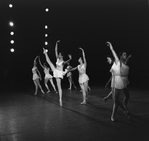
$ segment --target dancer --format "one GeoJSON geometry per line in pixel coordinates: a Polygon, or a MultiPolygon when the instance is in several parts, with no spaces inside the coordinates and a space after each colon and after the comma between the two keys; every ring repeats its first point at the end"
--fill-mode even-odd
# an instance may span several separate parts
{"type": "MultiPolygon", "coordinates": [[[[128,112],[128,110],[127,106],[130,95],[127,87],[129,83],[128,78],[129,70],[129,66],[127,65],[128,61],[131,56],[130,54],[127,58],[127,56],[126,52],[122,52],[121,54],[120,52],[120,58],[121,66],[120,68],[121,76],[124,82],[125,86],[122,91],[124,93],[124,97],[123,102],[124,105],[127,110],[128,112]]],[[[110,91],[110,92],[107,96],[102,99],[105,101],[107,101],[112,94],[112,91],[110,91]]],[[[110,64],[112,64],[112,59],[109,57],[107,57],[108,62],[107,60],[107,62],[110,64]]],[[[107,83],[105,87],[106,87],[111,80],[112,76],[107,83]]]]}
{"type": "Polygon", "coordinates": [[[129,117],[128,112],[127,110],[119,99],[119,98],[121,91],[125,86],[125,85],[121,77],[120,66],[121,68],[120,64],[121,65],[120,61],[116,53],[113,48],[112,44],[109,42],[107,42],[108,47],[109,46],[112,53],[114,57],[114,62],[112,66],[110,71],[112,74],[111,86],[112,90],[112,94],[114,105],[113,103],[113,108],[111,117],[111,121],[115,121],[115,115],[119,106],[121,107],[124,112],[124,114],[128,117],[129,117]]]}
{"type": "Polygon", "coordinates": [[[39,62],[44,71],[45,75],[44,82],[45,86],[47,89],[47,93],[51,92],[50,91],[50,90],[47,83],[48,83],[49,80],[55,92],[57,93],[55,86],[53,82],[53,76],[49,73],[50,69],[49,66],[48,68],[45,62],[42,66],[42,64],[40,60],[40,56],[39,58],[39,62]]]}
{"type": "Polygon", "coordinates": [[[78,69],[79,73],[79,81],[78,79],[82,92],[83,98],[83,102],[80,103],[82,104],[86,104],[87,97],[88,91],[88,84],[89,78],[87,74],[86,73],[87,64],[85,56],[85,53],[83,49],[82,48],[78,48],[82,51],[83,59],[80,57],[78,61],[80,64],[76,67],[71,69],[71,71],[78,69]]]}
{"type": "Polygon", "coordinates": [[[78,88],[76,87],[72,78],[72,76],[73,76],[71,71],[72,67],[68,61],[67,65],[67,68],[66,68],[68,71],[66,76],[67,76],[69,82],[69,86],[68,90],[71,90],[72,88],[72,84],[76,90],[78,88]]]}
{"type": "Polygon", "coordinates": [[[120,55],[121,69],[120,68],[121,73],[121,77],[123,81],[124,85],[124,87],[122,91],[123,91],[124,95],[124,97],[123,102],[124,106],[127,110],[128,112],[128,107],[127,106],[130,96],[130,94],[128,89],[129,79],[128,81],[129,70],[129,66],[127,65],[128,61],[131,56],[130,54],[127,58],[127,53],[126,52],[122,52],[120,55]]]}
{"type": "Polygon", "coordinates": [[[63,69],[64,64],[68,63],[72,58],[70,54],[69,56],[68,54],[69,60],[65,61],[64,62],[63,57],[61,53],[58,54],[58,43],[61,41],[57,41],[56,43],[55,50],[56,59],[57,59],[56,63],[56,67],[54,66],[49,57],[47,53],[49,51],[43,48],[43,53],[45,54],[46,60],[50,66],[53,72],[53,74],[56,79],[58,89],[59,97],[60,106],[62,106],[62,92],[61,83],[61,79],[63,79],[63,77],[67,72],[67,68],[64,72],[63,69]]]}
{"type": "Polygon", "coordinates": [[[34,60],[33,69],[32,67],[33,78],[32,78],[35,85],[35,91],[34,95],[37,95],[38,88],[38,86],[43,94],[44,94],[44,92],[41,85],[40,86],[41,75],[37,67],[37,62],[36,61],[38,57],[38,55],[34,60]]]}

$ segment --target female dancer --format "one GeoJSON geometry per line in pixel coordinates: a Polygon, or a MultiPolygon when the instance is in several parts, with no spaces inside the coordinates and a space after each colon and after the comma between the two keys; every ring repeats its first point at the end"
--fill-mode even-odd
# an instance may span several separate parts
{"type": "Polygon", "coordinates": [[[81,57],[80,57],[78,61],[80,64],[76,67],[71,70],[72,71],[78,69],[79,73],[79,80],[78,80],[82,91],[83,97],[83,102],[80,103],[82,104],[86,104],[86,102],[88,91],[88,84],[89,78],[87,74],[86,73],[87,64],[84,51],[82,48],[78,48],[82,51],[83,59],[83,61],[81,57]]]}
{"type": "Polygon", "coordinates": [[[41,75],[37,67],[37,64],[36,59],[39,57],[37,56],[34,60],[33,69],[32,67],[33,78],[32,78],[35,85],[35,95],[37,95],[38,88],[38,86],[43,94],[44,94],[44,92],[41,85],[40,86],[41,75]]]}
{"type": "Polygon", "coordinates": [[[115,121],[115,115],[117,111],[119,105],[121,107],[124,112],[124,114],[128,116],[129,118],[128,113],[127,109],[123,106],[123,105],[121,101],[120,102],[119,98],[121,91],[125,86],[125,85],[121,77],[120,67],[120,63],[121,64],[119,59],[116,53],[113,48],[111,43],[109,42],[107,42],[108,46],[109,46],[112,53],[114,57],[114,59],[115,59],[110,71],[112,74],[111,86],[112,90],[113,101],[114,101],[112,114],[111,117],[111,121],[115,121]]]}
{"type": "Polygon", "coordinates": [[[46,92],[49,93],[50,91],[50,90],[47,83],[48,83],[49,80],[55,92],[57,93],[55,86],[53,82],[53,76],[49,73],[50,69],[50,68],[46,66],[46,63],[43,64],[43,66],[40,60],[40,56],[39,58],[39,62],[44,71],[45,75],[44,81],[45,87],[46,87],[48,91],[46,92]]]}
{"type": "MultiPolygon", "coordinates": [[[[122,79],[124,82],[125,86],[122,91],[123,91],[124,95],[123,103],[126,109],[128,110],[127,106],[130,95],[128,90],[127,86],[129,83],[128,78],[129,70],[129,66],[127,64],[128,61],[131,56],[130,54],[127,58],[127,56],[126,52],[122,52],[120,55],[120,60],[121,64],[120,71],[122,79]]],[[[105,101],[107,101],[112,94],[112,90],[107,96],[102,99],[105,101]]],[[[109,57],[107,57],[108,63],[110,64],[112,63],[112,59],[109,57]]],[[[111,79],[112,78],[110,78],[105,87],[107,86],[111,79]]]]}
{"type": "Polygon", "coordinates": [[[69,82],[69,86],[68,90],[71,90],[72,86],[73,85],[76,90],[77,88],[74,83],[72,79],[72,72],[71,71],[72,67],[68,61],[67,65],[67,68],[66,68],[68,71],[66,76],[67,76],[69,82]]]}
{"type": "Polygon", "coordinates": [[[72,59],[71,55],[67,55],[69,56],[69,60],[65,61],[64,62],[63,57],[61,53],[58,54],[58,49],[57,45],[58,47],[58,42],[61,42],[59,41],[56,42],[55,50],[55,54],[57,59],[56,63],[56,67],[54,66],[49,57],[47,53],[47,50],[43,48],[43,53],[45,54],[46,60],[50,66],[53,72],[53,74],[56,79],[58,89],[59,97],[60,106],[62,106],[62,92],[61,83],[61,79],[63,79],[63,77],[67,72],[67,71],[66,69],[64,73],[63,68],[63,66],[72,59]]]}

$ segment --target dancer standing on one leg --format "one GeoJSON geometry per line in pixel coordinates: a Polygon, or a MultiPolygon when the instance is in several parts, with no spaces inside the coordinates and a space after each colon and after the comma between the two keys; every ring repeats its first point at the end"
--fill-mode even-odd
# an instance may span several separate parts
{"type": "Polygon", "coordinates": [[[87,64],[85,56],[85,53],[83,49],[82,48],[78,48],[82,51],[83,59],[83,61],[81,57],[80,57],[78,61],[79,61],[80,65],[79,65],[76,67],[72,69],[72,71],[78,69],[79,73],[79,82],[83,96],[83,102],[80,103],[82,104],[86,104],[86,102],[88,91],[88,84],[89,78],[87,74],[86,73],[87,64]]]}
{"type": "Polygon", "coordinates": [[[39,57],[37,56],[34,60],[33,68],[32,69],[33,77],[33,81],[35,85],[35,95],[37,95],[38,90],[38,86],[43,94],[44,94],[44,92],[41,85],[40,86],[41,75],[37,67],[37,64],[36,59],[39,57]]]}
{"type": "Polygon", "coordinates": [[[45,62],[42,66],[42,64],[40,60],[40,56],[39,58],[39,62],[41,66],[42,67],[45,74],[44,82],[45,86],[47,89],[47,93],[51,92],[50,91],[49,87],[47,83],[48,83],[49,80],[55,92],[57,93],[55,86],[53,82],[53,76],[49,73],[50,69],[49,66],[48,68],[45,62]]]}
{"type": "Polygon", "coordinates": [[[72,67],[68,61],[67,65],[67,68],[66,68],[68,71],[67,75],[66,75],[68,79],[69,83],[69,87],[68,90],[71,90],[72,88],[72,84],[76,90],[78,88],[76,87],[72,78],[73,76],[71,71],[72,67]]]}
{"type": "Polygon", "coordinates": [[[115,121],[115,115],[119,106],[120,106],[126,115],[129,116],[127,115],[127,111],[126,109],[123,105],[121,101],[119,99],[120,94],[122,89],[125,87],[124,84],[124,83],[121,77],[120,66],[121,68],[120,64],[121,64],[119,59],[116,53],[113,48],[111,43],[109,42],[107,42],[108,46],[109,46],[112,53],[114,57],[114,59],[115,59],[110,71],[112,74],[111,86],[112,90],[112,94],[114,105],[113,103],[113,108],[111,117],[111,121],[115,121]]]}
{"type": "Polygon", "coordinates": [[[59,97],[60,106],[62,106],[62,92],[61,83],[61,79],[63,79],[63,76],[67,73],[67,69],[64,73],[63,68],[64,64],[65,64],[71,60],[71,58],[72,60],[71,55],[67,55],[69,56],[69,60],[65,61],[64,62],[63,57],[61,53],[58,54],[58,43],[59,41],[56,42],[55,50],[55,54],[57,59],[56,63],[56,67],[54,66],[49,57],[47,53],[47,51],[48,50],[44,49],[44,53],[46,58],[46,60],[50,66],[53,72],[53,74],[56,79],[58,89],[59,97]]]}

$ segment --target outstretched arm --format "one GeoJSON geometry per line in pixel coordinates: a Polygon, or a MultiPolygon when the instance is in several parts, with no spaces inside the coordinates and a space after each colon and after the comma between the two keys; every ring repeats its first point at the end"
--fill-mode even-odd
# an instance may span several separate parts
{"type": "Polygon", "coordinates": [[[68,71],[73,71],[77,69],[79,67],[75,67],[70,70],[68,71]]]}
{"type": "Polygon", "coordinates": [[[40,57],[39,58],[39,62],[40,66],[44,69],[44,67],[41,62],[40,57]]]}
{"type": "Polygon", "coordinates": [[[36,56],[34,60],[35,63],[36,61],[39,56],[36,56]]]}
{"type": "Polygon", "coordinates": [[[56,43],[55,48],[55,55],[57,59],[58,57],[58,44],[60,41],[59,39],[56,43]]]}
{"type": "Polygon", "coordinates": [[[64,65],[68,63],[72,58],[72,57],[69,53],[68,57],[70,58],[66,61],[64,61],[63,65],[64,63],[64,65]]]}
{"type": "Polygon", "coordinates": [[[82,50],[83,60],[83,61],[86,67],[87,65],[87,63],[84,50],[81,48],[78,49],[82,50]]]}
{"type": "Polygon", "coordinates": [[[125,63],[127,64],[129,60],[129,59],[131,56],[130,54],[126,59],[125,63]]]}
{"type": "Polygon", "coordinates": [[[108,47],[109,46],[112,53],[115,59],[116,64],[119,60],[119,59],[116,53],[113,48],[112,44],[109,42],[107,42],[108,47]]]}

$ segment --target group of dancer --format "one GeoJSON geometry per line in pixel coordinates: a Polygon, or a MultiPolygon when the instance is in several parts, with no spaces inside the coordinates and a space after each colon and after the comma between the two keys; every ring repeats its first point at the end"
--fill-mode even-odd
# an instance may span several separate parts
{"type": "MultiPolygon", "coordinates": [[[[43,94],[44,94],[44,92],[40,84],[41,76],[36,65],[37,65],[37,59],[38,57],[39,61],[40,64],[44,70],[45,76],[45,85],[49,93],[49,88],[47,84],[47,83],[49,79],[51,83],[56,93],[57,93],[55,86],[52,79],[54,77],[56,80],[58,90],[59,98],[59,103],[61,107],[62,105],[62,92],[61,81],[66,73],[70,84],[69,90],[70,89],[71,89],[73,84],[74,88],[76,88],[73,81],[72,80],[72,74],[71,72],[78,69],[79,75],[78,81],[82,92],[83,100],[80,104],[86,104],[87,100],[88,90],[90,90],[90,87],[88,86],[89,78],[87,74],[86,73],[87,63],[84,50],[82,48],[78,48],[82,51],[82,55],[83,56],[78,59],[79,65],[73,68],[71,67],[69,63],[73,56],[69,55],[68,54],[69,59],[66,61],[63,60],[63,55],[59,52],[58,54],[58,43],[61,41],[57,41],[55,47],[55,55],[57,60],[56,62],[56,66],[52,63],[48,55],[48,50],[44,48],[43,49],[43,53],[45,56],[45,58],[53,73],[53,76],[49,74],[50,69],[44,64],[43,66],[41,63],[40,58],[41,57],[37,56],[34,61],[34,65],[32,69],[33,75],[33,79],[35,86],[35,95],[37,94],[38,86],[43,94]],[[65,64],[67,64],[67,66],[64,72],[63,69],[65,64]]],[[[127,117],[130,118],[130,114],[127,106],[130,95],[127,87],[129,83],[128,79],[129,69],[128,64],[127,66],[128,59],[132,56],[127,56],[126,52],[124,52],[120,55],[120,59],[114,50],[112,45],[110,42],[106,42],[109,47],[111,51],[114,58],[114,60],[113,60],[109,57],[107,57],[108,63],[113,65],[112,66],[110,70],[110,71],[112,75],[108,83],[111,81],[111,91],[105,98],[104,96],[104,101],[106,101],[111,95],[113,99],[113,108],[111,117],[111,121],[115,121],[115,115],[117,111],[118,107],[121,107],[127,117]],[[119,98],[122,91],[124,95],[123,103],[122,103],[119,98]]]]}
{"type": "Polygon", "coordinates": [[[44,48],[43,49],[43,53],[47,62],[50,67],[53,74],[53,76],[49,74],[49,70],[50,70],[45,64],[44,67],[41,63],[40,58],[38,55],[34,60],[34,65],[32,69],[33,75],[33,79],[35,86],[35,95],[37,95],[38,88],[38,86],[43,94],[44,94],[44,92],[41,85],[40,84],[41,76],[39,71],[37,67],[37,59],[38,57],[41,66],[43,67],[45,75],[45,85],[48,90],[47,92],[49,92],[50,91],[47,84],[47,83],[49,79],[55,91],[56,92],[57,92],[52,78],[54,77],[56,80],[58,91],[59,97],[59,102],[61,107],[62,105],[62,92],[61,81],[66,73],[70,84],[69,90],[70,89],[72,88],[72,85],[76,88],[72,79],[72,75],[71,71],[78,69],[79,73],[79,82],[83,96],[83,102],[82,100],[81,104],[86,104],[87,95],[88,91],[88,84],[89,78],[87,74],[86,73],[86,69],[87,65],[86,61],[85,54],[84,50],[82,48],[78,48],[82,51],[83,58],[83,60],[81,56],[78,61],[79,61],[80,64],[76,67],[72,68],[69,64],[69,62],[72,58],[72,56],[70,55],[68,55],[69,59],[66,61],[63,60],[63,57],[60,51],[58,54],[58,43],[60,42],[59,39],[56,43],[55,47],[56,65],[56,66],[52,63],[48,55],[48,50],[44,48]],[[66,64],[68,65],[64,72],[63,70],[64,66],[64,65],[66,64]]]}

